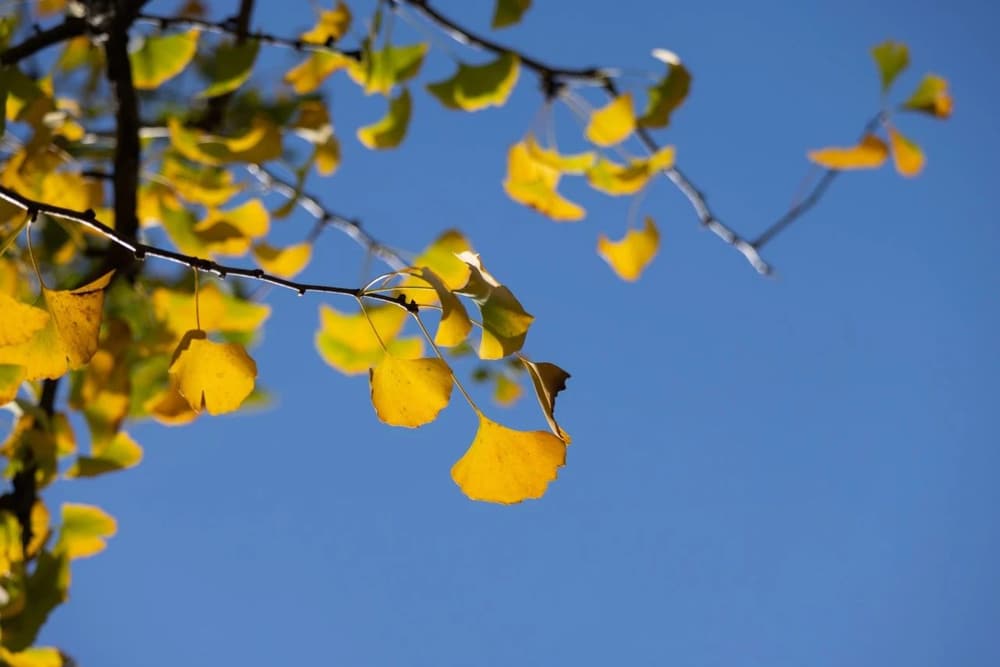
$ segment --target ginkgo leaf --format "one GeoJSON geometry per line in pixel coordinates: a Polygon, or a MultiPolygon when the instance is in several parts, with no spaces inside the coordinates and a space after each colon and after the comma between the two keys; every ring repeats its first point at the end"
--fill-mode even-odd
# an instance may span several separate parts
{"type": "Polygon", "coordinates": [[[0,364],[11,364],[24,366],[27,380],[58,377],[87,363],[97,349],[105,291],[113,275],[113,271],[77,289],[56,291],[43,288],[43,293],[49,318],[45,326],[32,334],[30,338],[18,344],[0,346],[0,364]]]}
{"type": "Polygon", "coordinates": [[[16,396],[21,385],[24,381],[26,376],[26,371],[25,367],[20,365],[0,363],[0,406],[12,401],[16,396]]]}
{"type": "Polygon", "coordinates": [[[598,240],[598,253],[622,279],[631,282],[636,281],[644,270],[656,255],[659,245],[659,233],[651,217],[646,216],[643,230],[629,229],[622,240],[612,241],[602,234],[598,240]]]}
{"type": "Polygon", "coordinates": [[[868,169],[880,167],[885,161],[888,155],[888,148],[884,142],[875,135],[869,134],[864,137],[858,145],[851,147],[832,147],[810,151],[807,157],[813,162],[830,170],[868,169]]]}
{"type": "Polygon", "coordinates": [[[908,48],[905,44],[889,40],[873,47],[871,53],[878,66],[883,94],[887,92],[897,77],[909,64],[908,48]]]}
{"type": "Polygon", "coordinates": [[[482,65],[469,65],[461,63],[456,73],[448,79],[437,83],[428,84],[427,89],[433,95],[447,108],[469,111],[478,111],[492,106],[503,107],[514,88],[518,79],[520,59],[516,54],[506,52],[490,63],[482,65]]]}
{"type": "Polygon", "coordinates": [[[0,346],[13,345],[28,340],[48,323],[50,315],[43,309],[19,302],[7,294],[0,293],[0,312],[4,313],[0,321],[0,346]]]}
{"type": "Polygon", "coordinates": [[[75,478],[94,477],[105,473],[133,467],[141,462],[143,455],[143,450],[130,435],[123,431],[118,433],[110,440],[99,447],[95,447],[89,456],[79,456],[66,473],[66,477],[75,478]]]}
{"type": "Polygon", "coordinates": [[[498,29],[514,25],[520,22],[523,15],[531,6],[533,0],[496,0],[495,8],[491,24],[492,29],[498,29]]]}
{"type": "Polygon", "coordinates": [[[349,7],[339,0],[336,7],[331,10],[321,10],[315,27],[301,35],[301,39],[305,42],[315,44],[331,44],[342,38],[349,29],[352,18],[349,7]]]}
{"type": "MultiPolygon", "coordinates": [[[[244,188],[243,184],[235,182],[233,172],[219,167],[189,163],[174,154],[169,154],[163,159],[161,171],[171,190],[184,200],[211,208],[223,205],[244,188]]],[[[159,201],[156,201],[156,208],[159,209],[159,201]]],[[[147,186],[147,193],[152,194],[147,186]]]]}
{"type": "Polygon", "coordinates": [[[240,43],[223,44],[219,47],[209,61],[208,76],[211,85],[197,95],[202,98],[215,97],[238,89],[251,75],[253,66],[256,60],[260,43],[253,38],[240,43]]]}
{"type": "Polygon", "coordinates": [[[413,266],[429,268],[446,286],[450,290],[456,290],[468,284],[470,270],[467,264],[457,256],[463,252],[471,252],[473,249],[467,238],[458,230],[451,229],[444,232],[435,239],[413,262],[413,266]]]}
{"type": "Polygon", "coordinates": [[[218,255],[241,256],[249,250],[253,239],[262,237],[269,231],[270,215],[261,200],[254,198],[246,201],[231,209],[214,209],[209,211],[207,216],[194,225],[191,231],[203,250],[199,255],[218,255]]]}
{"type": "Polygon", "coordinates": [[[366,94],[377,94],[388,95],[395,86],[412,78],[418,74],[428,47],[425,42],[404,46],[388,46],[378,51],[365,51],[361,62],[353,61],[348,65],[348,74],[357,84],[363,86],[366,94]]]}
{"type": "Polygon", "coordinates": [[[200,320],[201,328],[206,331],[235,332],[253,332],[258,330],[271,313],[268,305],[249,302],[222,291],[215,282],[208,281],[201,286],[197,296],[197,319],[196,315],[196,297],[190,290],[176,291],[165,288],[158,288],[153,290],[151,299],[155,315],[175,336],[180,337],[200,320]]]}
{"type": "Polygon", "coordinates": [[[369,371],[372,404],[380,421],[395,426],[415,428],[433,421],[450,400],[453,383],[451,369],[444,361],[438,358],[402,359],[387,353],[378,364],[369,371]]]}
{"type": "Polygon", "coordinates": [[[397,147],[404,138],[410,121],[412,105],[410,93],[405,87],[397,97],[391,100],[386,115],[378,121],[372,124],[358,129],[357,134],[359,141],[369,149],[387,149],[397,147]]]}
{"type": "Polygon", "coordinates": [[[648,182],[650,178],[650,171],[647,161],[638,160],[626,165],[619,164],[600,157],[597,162],[586,171],[587,182],[594,188],[602,192],[612,195],[627,195],[634,194],[643,188],[648,182]]]}
{"type": "Polygon", "coordinates": [[[633,101],[631,93],[625,93],[617,97],[604,107],[593,112],[585,131],[585,135],[588,141],[602,147],[613,146],[623,141],[634,131],[636,124],[633,101]]]}
{"type": "Polygon", "coordinates": [[[314,51],[304,60],[285,74],[284,81],[290,85],[296,93],[303,95],[314,91],[333,73],[341,69],[350,67],[354,62],[351,58],[335,52],[321,51],[314,51]]]}
{"type": "Polygon", "coordinates": [[[259,115],[254,117],[249,130],[239,136],[227,137],[206,134],[192,128],[185,128],[176,116],[171,116],[166,123],[172,146],[181,154],[188,159],[208,165],[218,166],[233,162],[263,163],[281,156],[282,150],[281,134],[274,122],[264,115],[259,115]]]}
{"type": "Polygon", "coordinates": [[[254,388],[258,367],[242,346],[235,343],[219,343],[208,340],[204,330],[191,330],[185,334],[175,353],[175,357],[168,372],[176,382],[177,389],[195,411],[207,410],[210,415],[219,415],[237,410],[254,388]]]}
{"type": "Polygon", "coordinates": [[[555,403],[558,394],[566,388],[566,381],[571,377],[569,373],[556,365],[548,362],[534,362],[520,355],[519,359],[528,371],[540,406],[553,433],[568,444],[571,440],[568,434],[559,426],[554,417],[555,403]]]}
{"type": "Polygon", "coordinates": [[[940,119],[947,119],[953,112],[953,101],[948,91],[948,82],[943,78],[933,74],[927,74],[921,81],[917,88],[907,101],[902,105],[904,110],[917,111],[926,113],[940,119]]]}
{"type": "Polygon", "coordinates": [[[253,246],[253,255],[259,266],[267,272],[285,278],[292,278],[303,270],[310,261],[312,252],[312,245],[304,242],[281,248],[277,248],[264,242],[259,242],[253,246]]]}
{"type": "Polygon", "coordinates": [[[689,92],[691,83],[691,75],[689,71],[675,54],[661,49],[654,52],[654,56],[660,59],[668,65],[668,70],[663,79],[657,84],[648,89],[648,101],[643,114],[637,121],[640,126],[650,128],[668,127],[672,113],[684,102],[689,92]]]}
{"type": "Polygon", "coordinates": [[[472,325],[465,309],[461,302],[442,280],[430,269],[426,267],[421,267],[414,274],[433,288],[441,308],[441,315],[439,325],[434,340],[436,345],[444,347],[452,347],[465,341],[471,329],[472,325]]]}
{"type": "Polygon", "coordinates": [[[888,130],[891,150],[895,167],[898,173],[906,177],[915,177],[922,171],[925,161],[923,153],[919,146],[891,126],[888,130]]]}
{"type": "Polygon", "coordinates": [[[507,176],[503,184],[505,191],[514,201],[530,207],[556,221],[578,221],[584,217],[585,211],[579,206],[561,196],[556,189],[560,179],[559,171],[543,163],[533,159],[526,143],[522,141],[512,146],[508,153],[508,167],[507,176]]]}
{"type": "Polygon", "coordinates": [[[340,145],[336,138],[331,136],[323,142],[316,145],[314,152],[313,161],[319,174],[323,176],[331,176],[337,169],[341,161],[340,145]]]}
{"type": "Polygon", "coordinates": [[[330,366],[347,375],[364,373],[378,364],[386,352],[380,343],[385,343],[388,352],[398,357],[410,359],[420,357],[423,351],[422,339],[418,337],[398,338],[408,314],[404,309],[391,305],[366,307],[367,318],[364,312],[346,314],[324,304],[320,307],[320,328],[315,337],[316,347],[321,356],[330,366]],[[373,327],[378,333],[377,337],[373,331],[373,327]]]}
{"type": "Polygon", "coordinates": [[[512,405],[522,396],[523,390],[520,384],[503,373],[497,373],[495,377],[493,396],[494,401],[501,405],[506,407],[512,405]]]}
{"type": "Polygon", "coordinates": [[[470,277],[468,283],[457,292],[470,296],[479,306],[482,322],[482,336],[478,354],[482,360],[500,359],[521,349],[534,317],[525,311],[522,305],[508,288],[497,281],[482,265],[478,255],[466,252],[458,256],[470,266],[470,277]]]}
{"type": "Polygon", "coordinates": [[[170,35],[162,35],[146,37],[139,48],[129,55],[134,86],[138,89],[150,90],[158,88],[163,83],[181,73],[190,62],[196,53],[199,34],[197,28],[186,32],[170,35]]]}
{"type": "MultiPolygon", "coordinates": [[[[17,615],[3,618],[3,646],[10,651],[25,651],[33,644],[39,632],[52,610],[66,600],[70,581],[69,559],[64,550],[57,553],[42,550],[37,555],[33,571],[21,580],[25,598],[32,600],[17,615]]],[[[9,580],[4,584],[5,588],[10,584],[9,580]]]]}
{"type": "Polygon", "coordinates": [[[67,664],[64,660],[59,650],[53,647],[33,647],[17,652],[10,651],[4,647],[0,647],[0,660],[7,667],[63,667],[67,664]]]}
{"type": "Polygon", "coordinates": [[[536,499],[543,496],[550,482],[556,479],[559,467],[565,465],[566,443],[547,431],[518,431],[503,426],[487,418],[477,411],[479,422],[478,430],[470,447],[459,461],[452,467],[451,474],[454,481],[469,499],[505,504],[517,503],[527,499],[536,499]]]}
{"type": "Polygon", "coordinates": [[[582,174],[595,163],[596,153],[589,151],[580,154],[566,155],[560,154],[557,149],[541,147],[533,135],[528,135],[524,142],[529,157],[535,162],[563,174],[582,174]]]}
{"type": "Polygon", "coordinates": [[[144,404],[144,409],[155,421],[168,426],[175,426],[187,424],[197,418],[198,413],[194,411],[184,397],[180,394],[175,385],[172,384],[161,391],[151,396],[144,404]]]}
{"type": "Polygon", "coordinates": [[[97,507],[83,504],[65,503],[61,507],[61,524],[59,536],[55,548],[56,553],[65,553],[70,560],[94,555],[106,548],[106,540],[117,532],[117,524],[114,518],[97,507]]]}

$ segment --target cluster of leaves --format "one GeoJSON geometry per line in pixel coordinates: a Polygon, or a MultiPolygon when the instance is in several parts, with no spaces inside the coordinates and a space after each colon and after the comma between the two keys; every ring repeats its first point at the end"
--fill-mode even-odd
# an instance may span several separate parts
{"type": "MultiPolygon", "coordinates": [[[[423,0],[383,0],[360,31],[347,4],[318,9],[311,29],[289,38],[249,30],[251,2],[242,2],[235,19],[212,21],[202,3],[189,1],[171,16],[128,15],[131,49],[119,63],[107,17],[86,14],[101,5],[47,0],[34,10],[0,18],[0,124],[5,152],[0,169],[0,398],[17,420],[0,448],[11,490],[0,498],[0,663],[29,666],[63,664],[58,650],[31,647],[47,615],[68,596],[71,560],[96,554],[116,529],[115,520],[100,508],[66,503],[54,522],[41,492],[57,481],[105,475],[140,464],[143,452],[126,425],[147,418],[172,427],[239,410],[263,398],[250,349],[271,311],[238,277],[295,290],[342,297],[349,307],[320,304],[315,344],[321,359],[344,375],[367,374],[375,416],[386,424],[414,429],[435,420],[457,388],[479,419],[469,448],[450,470],[455,483],[471,499],[507,504],[541,497],[565,461],[570,437],[555,420],[555,401],[570,375],[555,364],[530,360],[522,351],[533,319],[509,287],[490,274],[462,231],[447,230],[410,261],[303,191],[308,177],[331,177],[341,168],[341,150],[323,85],[341,71],[365,94],[386,99],[385,115],[356,130],[357,141],[373,151],[395,148],[405,140],[417,97],[415,83],[431,45],[393,42],[396,17],[424,21],[485,54],[484,59],[456,59],[454,74],[423,88],[446,111],[474,112],[505,105],[525,70],[539,78],[547,118],[554,102],[564,103],[580,120],[579,150],[562,152],[550,132],[530,130],[509,148],[503,189],[511,199],[555,221],[581,221],[586,211],[558,191],[562,178],[581,177],[600,194],[639,197],[657,176],[665,175],[687,195],[702,221],[733,246],[742,240],[716,220],[698,192],[675,167],[675,149],[656,145],[649,132],[667,127],[690,91],[691,73],[672,52],[655,50],[666,71],[647,89],[620,91],[611,70],[555,68],[457,25],[423,0]],[[357,288],[299,282],[313,259],[313,242],[327,227],[342,231],[390,268],[357,288]],[[549,430],[517,431],[492,420],[473,400],[452,367],[454,358],[477,356],[473,379],[493,381],[496,401],[507,404],[522,395],[521,383],[533,389],[549,430]],[[255,86],[266,44],[301,51],[276,94],[264,95],[255,86]],[[317,219],[297,242],[279,241],[271,226],[298,206],[317,219]],[[28,67],[11,55],[50,46],[59,52],[28,67]],[[28,24],[62,12],[63,22],[46,31],[28,24]],[[593,106],[579,91],[588,85],[608,100],[593,106]],[[138,168],[129,169],[127,145],[138,145],[138,168]],[[294,176],[284,182],[267,165],[281,166],[294,176]],[[358,48],[340,46],[354,35],[358,48]]],[[[651,216],[614,241],[599,233],[596,250],[622,280],[636,281],[658,252],[660,233],[651,216]]],[[[943,80],[930,76],[904,107],[946,117],[951,107],[943,80]]],[[[884,93],[905,64],[905,46],[877,48],[884,93]]],[[[530,0],[496,0],[492,28],[514,26],[531,6],[530,0]]],[[[832,170],[860,166],[856,149],[811,154],[832,170]]],[[[903,150],[883,113],[898,166],[903,150]]]]}

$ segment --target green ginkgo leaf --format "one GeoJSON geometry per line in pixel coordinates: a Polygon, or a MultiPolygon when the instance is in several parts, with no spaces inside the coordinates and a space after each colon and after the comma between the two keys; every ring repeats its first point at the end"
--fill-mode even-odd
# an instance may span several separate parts
{"type": "Polygon", "coordinates": [[[249,40],[239,44],[234,43],[221,45],[211,60],[208,75],[211,83],[208,88],[199,93],[199,97],[215,97],[236,90],[250,77],[259,49],[259,42],[255,40],[249,40]]]}
{"type": "Polygon", "coordinates": [[[908,48],[905,44],[889,40],[872,48],[872,55],[879,69],[882,92],[886,92],[898,76],[909,64],[908,48]]]}
{"type": "Polygon", "coordinates": [[[689,93],[692,75],[675,54],[662,50],[657,50],[655,54],[657,58],[665,62],[668,66],[667,72],[661,81],[648,89],[648,100],[644,113],[637,121],[640,126],[659,128],[669,125],[671,115],[683,102],[689,93]]]}
{"type": "Polygon", "coordinates": [[[424,42],[405,46],[389,46],[379,51],[365,51],[361,62],[353,62],[349,65],[348,74],[357,84],[363,86],[366,94],[378,93],[384,95],[389,95],[394,87],[414,77],[419,71],[428,48],[424,42]]]}
{"type": "Polygon", "coordinates": [[[412,103],[409,91],[405,87],[396,98],[390,101],[389,108],[386,115],[375,123],[358,129],[357,135],[362,144],[371,149],[387,149],[397,147],[402,141],[405,136],[411,115],[412,103]]]}
{"type": "Polygon", "coordinates": [[[155,89],[163,83],[181,73],[191,61],[196,52],[199,34],[199,30],[193,29],[186,32],[172,35],[154,36],[145,39],[139,49],[129,54],[134,86],[139,89],[155,89]]]}
{"type": "Polygon", "coordinates": [[[492,28],[497,29],[514,25],[520,22],[523,15],[531,6],[533,0],[497,0],[491,24],[492,28]]]}
{"type": "Polygon", "coordinates": [[[517,82],[519,71],[519,57],[512,53],[505,53],[490,63],[483,65],[472,65],[460,64],[457,72],[449,79],[428,85],[427,89],[433,95],[447,108],[468,111],[477,111],[492,106],[503,106],[507,100],[517,82]]]}

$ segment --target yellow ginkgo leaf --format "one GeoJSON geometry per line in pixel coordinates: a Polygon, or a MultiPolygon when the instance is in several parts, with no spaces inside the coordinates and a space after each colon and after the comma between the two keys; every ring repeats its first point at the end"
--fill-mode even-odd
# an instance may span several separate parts
{"type": "Polygon", "coordinates": [[[58,649],[51,647],[33,647],[17,652],[13,652],[4,647],[0,647],[0,662],[9,667],[63,667],[67,664],[63,659],[62,655],[58,649]]]}
{"type": "Polygon", "coordinates": [[[276,248],[264,242],[259,242],[253,246],[253,255],[259,266],[267,272],[285,278],[292,278],[303,270],[311,259],[312,247],[310,243],[301,243],[282,248],[276,248]]]}
{"type": "Polygon", "coordinates": [[[388,95],[395,86],[412,78],[418,74],[428,47],[425,42],[411,45],[401,46],[388,46],[379,51],[366,50],[360,62],[352,60],[348,67],[348,74],[357,84],[363,86],[366,94],[377,94],[388,95]]]}
{"type": "Polygon", "coordinates": [[[498,404],[507,407],[512,405],[521,397],[523,390],[520,384],[503,373],[496,373],[495,380],[493,398],[498,404]]]}
{"type": "Polygon", "coordinates": [[[540,406],[553,433],[568,444],[571,440],[570,436],[559,426],[554,417],[555,403],[558,394],[566,388],[566,381],[571,377],[569,373],[556,365],[548,362],[534,362],[520,355],[520,360],[528,371],[540,406]]]}
{"type": "Polygon", "coordinates": [[[250,39],[240,43],[232,43],[222,44],[208,61],[207,76],[210,82],[209,86],[198,94],[198,97],[215,97],[238,89],[251,75],[253,66],[256,60],[260,44],[256,39],[250,39]]]}
{"type": "Polygon", "coordinates": [[[593,112],[585,131],[587,140],[599,146],[605,147],[615,145],[623,141],[634,131],[636,124],[633,101],[631,93],[625,93],[617,97],[604,107],[593,112]]]}
{"type": "Polygon", "coordinates": [[[331,44],[342,38],[350,27],[352,16],[348,6],[339,0],[336,7],[331,10],[321,10],[315,27],[301,35],[301,39],[305,42],[315,44],[331,44]]]}
{"type": "Polygon", "coordinates": [[[97,447],[95,446],[90,456],[79,456],[66,473],[66,477],[71,478],[93,477],[105,473],[133,467],[142,461],[143,449],[125,431],[116,434],[113,438],[97,447]]]}
{"type": "Polygon", "coordinates": [[[566,443],[547,431],[520,431],[507,428],[478,413],[479,425],[476,435],[470,447],[459,461],[452,467],[451,474],[454,481],[470,499],[505,504],[517,503],[527,499],[536,499],[543,496],[550,482],[556,479],[559,467],[565,465],[566,443]]]}
{"type": "Polygon", "coordinates": [[[915,177],[922,171],[925,161],[923,153],[919,146],[899,132],[895,128],[889,127],[888,131],[894,164],[898,173],[906,177],[915,177]]]}
{"type": "Polygon", "coordinates": [[[864,137],[858,145],[851,147],[832,147],[810,151],[807,157],[813,162],[830,170],[868,169],[880,167],[885,161],[888,155],[888,148],[884,142],[875,135],[869,134],[864,137]]]}
{"type": "Polygon", "coordinates": [[[330,176],[338,169],[341,159],[340,146],[336,137],[330,136],[324,141],[316,145],[314,152],[313,159],[315,165],[318,173],[323,176],[330,176]]]}
{"type": "Polygon", "coordinates": [[[470,267],[470,277],[468,283],[457,292],[471,297],[479,306],[482,322],[482,337],[478,353],[480,358],[485,360],[499,359],[518,351],[522,348],[529,328],[534,318],[527,312],[509,289],[500,283],[486,271],[477,254],[466,252],[458,256],[470,267]]]}
{"type": "Polygon", "coordinates": [[[314,91],[334,72],[348,67],[355,61],[339,53],[324,51],[315,51],[299,64],[287,72],[284,77],[284,81],[290,85],[297,94],[303,95],[314,91]]]}
{"type": "Polygon", "coordinates": [[[439,325],[434,340],[436,345],[444,347],[452,347],[465,341],[471,329],[472,324],[462,303],[437,275],[426,266],[415,271],[414,275],[433,288],[434,292],[441,307],[441,313],[439,325]]]}
{"type": "Polygon", "coordinates": [[[620,164],[601,158],[585,172],[589,184],[595,189],[610,195],[631,195],[641,190],[650,181],[650,172],[648,163],[643,160],[637,160],[625,165],[620,164]]]}
{"type": "Polygon", "coordinates": [[[543,166],[563,174],[582,174],[593,165],[597,155],[592,151],[571,155],[563,155],[553,148],[545,148],[539,145],[534,135],[528,135],[524,141],[524,145],[531,160],[543,166]]]}
{"type": "Polygon", "coordinates": [[[267,234],[270,225],[268,212],[260,199],[253,198],[234,208],[225,210],[210,210],[207,216],[194,225],[191,231],[205,251],[201,254],[239,256],[244,255],[250,248],[252,241],[267,234]]]}
{"type": "Polygon", "coordinates": [[[206,134],[192,128],[185,128],[179,119],[173,116],[168,119],[167,126],[172,146],[185,157],[196,162],[216,166],[234,162],[263,163],[281,156],[282,150],[282,140],[280,131],[273,121],[265,115],[261,114],[253,118],[250,129],[241,135],[233,137],[228,137],[206,134]]]}
{"type": "Polygon", "coordinates": [[[468,283],[470,270],[467,264],[458,257],[458,253],[474,251],[468,240],[460,231],[452,229],[444,232],[415,259],[413,263],[415,267],[429,268],[445,285],[450,291],[459,289],[468,283]]]}
{"type": "Polygon", "coordinates": [[[16,396],[18,391],[26,376],[26,370],[24,366],[12,364],[0,364],[0,405],[3,405],[13,400],[16,396]]]}
{"type": "Polygon", "coordinates": [[[198,415],[179,392],[173,383],[166,388],[150,397],[143,405],[143,409],[155,420],[161,424],[169,426],[177,426],[187,424],[196,419],[198,415]]]}
{"type": "Polygon", "coordinates": [[[903,110],[916,111],[926,113],[940,119],[947,119],[953,112],[953,100],[948,91],[948,82],[943,78],[933,74],[926,74],[912,95],[903,105],[903,110]]]}
{"type": "Polygon", "coordinates": [[[520,58],[515,54],[506,52],[490,63],[483,65],[472,65],[460,64],[457,72],[449,79],[436,83],[428,84],[427,89],[433,95],[447,108],[469,111],[477,111],[493,106],[504,106],[518,79],[520,58]]]}
{"type": "Polygon", "coordinates": [[[177,389],[195,411],[207,410],[211,416],[236,411],[254,388],[257,369],[255,362],[246,352],[242,346],[235,343],[219,343],[208,340],[205,332],[201,330],[191,330],[185,334],[175,353],[174,360],[169,369],[169,373],[176,383],[177,389]]]}
{"type": "Polygon", "coordinates": [[[198,303],[196,320],[195,295],[190,290],[176,291],[165,288],[156,288],[152,294],[152,303],[155,314],[174,335],[180,337],[200,320],[201,328],[206,331],[237,332],[252,332],[258,330],[270,314],[270,307],[265,304],[257,304],[240,299],[222,291],[215,282],[207,281],[200,287],[197,297],[198,303]]]}
{"type": "Polygon", "coordinates": [[[519,142],[511,147],[508,153],[508,166],[507,177],[503,184],[506,192],[514,201],[530,207],[556,221],[577,221],[584,217],[585,211],[579,206],[561,196],[556,189],[560,179],[560,172],[554,168],[532,158],[526,142],[519,142]]]}
{"type": "Polygon", "coordinates": [[[0,364],[10,364],[24,366],[26,379],[56,378],[87,363],[98,348],[98,336],[101,322],[105,290],[113,275],[113,271],[75,290],[51,290],[43,288],[45,303],[49,318],[45,326],[32,334],[30,338],[14,345],[0,346],[0,364]]]}
{"type": "Polygon", "coordinates": [[[451,368],[440,358],[402,359],[387,354],[370,372],[371,399],[379,420],[391,425],[413,428],[432,422],[449,402],[453,385],[451,368]]]}
{"type": "Polygon", "coordinates": [[[0,313],[4,313],[0,320],[0,346],[12,345],[24,342],[48,323],[49,319],[48,313],[43,309],[19,302],[7,294],[0,293],[0,313]]]}
{"type": "Polygon", "coordinates": [[[412,103],[409,91],[404,88],[398,96],[390,101],[388,111],[383,118],[373,124],[357,129],[358,140],[369,149],[387,149],[397,147],[402,141],[405,136],[410,120],[412,108],[412,103]]]}
{"type": "Polygon", "coordinates": [[[330,366],[347,375],[360,374],[377,365],[386,353],[379,341],[385,344],[389,352],[397,357],[410,359],[420,357],[423,351],[422,339],[418,337],[397,338],[408,315],[404,309],[391,305],[367,307],[364,312],[345,314],[323,303],[320,309],[320,328],[315,337],[316,347],[321,356],[330,366]],[[373,328],[378,332],[378,336],[373,332],[373,328]]]}
{"type": "Polygon", "coordinates": [[[130,59],[134,86],[138,89],[148,90],[157,88],[163,83],[177,75],[190,63],[196,52],[199,34],[197,28],[179,34],[146,37],[139,48],[129,55],[130,59]]]}
{"type": "Polygon", "coordinates": [[[598,253],[622,279],[631,282],[636,281],[657,253],[659,245],[659,233],[651,217],[646,216],[643,230],[631,229],[627,231],[625,237],[618,241],[612,241],[602,234],[598,240],[598,253]]]}
{"type": "Polygon", "coordinates": [[[117,524],[114,518],[97,507],[83,504],[64,503],[61,507],[61,524],[59,536],[54,550],[58,553],[63,551],[70,560],[97,554],[106,547],[106,540],[117,532],[117,524]]]}

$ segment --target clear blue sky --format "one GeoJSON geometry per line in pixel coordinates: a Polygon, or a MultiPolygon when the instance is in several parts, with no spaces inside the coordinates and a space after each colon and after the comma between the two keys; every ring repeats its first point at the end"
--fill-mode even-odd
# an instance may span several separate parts
{"type": "MultiPolygon", "coordinates": [[[[173,430],[150,424],[131,428],[147,453],[139,469],[99,479],[57,484],[52,499],[94,502],[118,517],[120,532],[101,556],[74,563],[72,599],[52,617],[41,639],[65,648],[84,665],[457,665],[910,666],[1000,664],[998,380],[997,154],[997,9],[993,2],[897,0],[797,3],[763,0],[536,2],[524,25],[500,37],[553,62],[660,71],[648,50],[662,46],[680,53],[695,74],[692,96],[663,137],[724,219],[746,233],[759,231],[785,208],[806,170],[805,149],[852,140],[877,107],[877,79],[868,48],[888,37],[908,42],[914,64],[899,82],[901,96],[929,69],[948,77],[957,103],[951,122],[904,118],[900,127],[925,148],[929,165],[914,182],[886,170],[841,178],[822,206],[766,249],[780,276],[759,278],[737,254],[700,229],[684,199],[663,180],[643,203],[663,231],[662,253],[639,284],[620,283],[593,251],[599,231],[620,237],[629,203],[570,188],[590,210],[585,222],[558,226],[507,200],[501,189],[507,147],[525,133],[541,101],[527,75],[507,108],[470,115],[442,111],[423,90],[415,90],[415,118],[404,147],[393,153],[370,154],[353,139],[354,128],[379,116],[383,106],[338,77],[331,102],[346,157],[340,174],[310,184],[333,208],[362,217],[372,234],[415,251],[445,228],[466,229],[490,270],[512,287],[537,320],[528,340],[529,355],[562,365],[574,374],[557,412],[574,439],[566,466],[543,500],[506,508],[467,502],[448,476],[476,429],[473,415],[457,401],[439,422],[415,432],[381,426],[370,408],[366,378],[344,378],[323,364],[312,348],[319,300],[272,293],[274,312],[255,356],[276,404],[266,411],[173,430]]],[[[319,258],[306,276],[355,284],[359,252],[332,232],[319,241],[319,258]]],[[[311,22],[307,4],[263,1],[255,25],[290,33],[311,22]]],[[[492,415],[520,428],[544,427],[532,399],[492,415]]],[[[493,3],[448,1],[440,6],[474,25],[485,26],[493,3]]],[[[451,67],[441,55],[430,59],[422,81],[440,79],[451,67]]],[[[561,137],[576,131],[570,115],[557,116],[561,137]]],[[[289,67],[293,58],[279,52],[268,63],[289,67]]],[[[398,24],[400,42],[415,36],[398,24]]],[[[304,230],[306,218],[282,224],[304,230]]]]}

